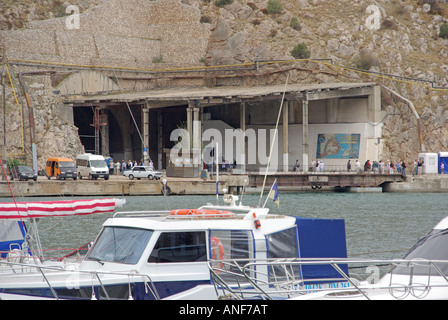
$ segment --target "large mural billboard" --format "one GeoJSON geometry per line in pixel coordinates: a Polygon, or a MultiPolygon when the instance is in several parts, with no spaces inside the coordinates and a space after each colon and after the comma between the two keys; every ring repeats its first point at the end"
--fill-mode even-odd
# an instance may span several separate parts
{"type": "Polygon", "coordinates": [[[318,134],[316,158],[325,159],[323,158],[332,159],[354,159],[359,157],[360,139],[360,134],[318,134]]]}

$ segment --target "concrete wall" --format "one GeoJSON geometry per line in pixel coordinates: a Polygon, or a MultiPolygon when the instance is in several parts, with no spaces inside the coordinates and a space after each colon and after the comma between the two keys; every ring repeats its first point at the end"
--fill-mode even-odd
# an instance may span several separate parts
{"type": "Polygon", "coordinates": [[[28,60],[81,65],[97,65],[106,66],[152,68],[180,65],[185,67],[201,65],[200,60],[205,57],[211,25],[200,22],[201,13],[198,9],[174,0],[149,1],[145,0],[107,0],[101,4],[79,15],[79,23],[77,28],[73,28],[70,15],[41,21],[31,21],[24,29],[16,30],[0,31],[0,41],[3,45],[5,57],[9,59],[28,60]],[[160,59],[155,64],[154,59],[160,59]]]}
{"type": "MultiPolygon", "coordinates": [[[[361,134],[361,139],[359,157],[360,162],[364,163],[367,159],[371,160],[378,160],[378,155],[375,144],[368,139],[369,124],[363,123],[359,123],[343,124],[340,123],[336,124],[309,124],[309,142],[310,162],[312,159],[316,160],[318,134],[361,134]]],[[[302,159],[302,124],[290,124],[288,130],[289,141],[288,156],[289,170],[291,170],[297,159],[302,167],[302,159]]],[[[277,156],[273,160],[277,160],[278,165],[283,165],[283,126],[279,126],[278,132],[277,150],[277,156]]],[[[345,166],[348,159],[322,159],[327,167],[332,166],[345,166]]],[[[250,126],[249,128],[258,129],[274,129],[274,126],[250,126]]],[[[264,143],[268,151],[270,146],[270,141],[266,139],[264,143]]],[[[256,141],[260,144],[263,144],[263,141],[256,141]]],[[[260,139],[260,134],[257,138],[260,139]]]]}
{"type": "MultiPolygon", "coordinates": [[[[366,97],[344,99],[340,98],[323,99],[309,102],[308,134],[309,138],[309,161],[316,158],[318,134],[360,134],[359,160],[363,165],[366,160],[376,161],[388,159],[380,159],[381,149],[382,125],[381,120],[384,113],[381,109],[381,102],[379,98],[379,87],[374,87],[373,94],[366,97]]],[[[247,169],[257,169],[259,164],[266,163],[271,144],[270,130],[275,128],[281,101],[265,101],[260,103],[246,105],[246,132],[248,136],[246,144],[246,164],[252,164],[256,161],[257,166],[248,166],[247,169]],[[250,130],[254,130],[256,137],[252,138],[250,130]]],[[[303,151],[302,107],[299,101],[284,102],[283,108],[288,108],[288,169],[291,170],[297,159],[303,169],[302,151],[303,151]]],[[[283,121],[281,116],[278,129],[275,147],[270,164],[280,170],[284,170],[283,161],[283,121]]],[[[232,128],[221,122],[234,122],[235,115],[226,117],[226,112],[221,110],[220,115],[221,124],[217,125],[215,121],[205,122],[203,129],[215,128],[221,132],[223,138],[225,135],[225,129],[232,128]]],[[[340,169],[345,168],[348,159],[322,159],[327,168],[340,169]]],[[[221,152],[232,155],[226,157],[226,161],[233,161],[234,157],[239,163],[240,155],[239,149],[233,146],[233,151],[226,150],[225,144],[221,143],[221,152]]],[[[240,113],[235,107],[220,106],[219,108],[233,110],[233,113],[240,113]]],[[[357,159],[351,159],[353,164],[357,159]]]]}

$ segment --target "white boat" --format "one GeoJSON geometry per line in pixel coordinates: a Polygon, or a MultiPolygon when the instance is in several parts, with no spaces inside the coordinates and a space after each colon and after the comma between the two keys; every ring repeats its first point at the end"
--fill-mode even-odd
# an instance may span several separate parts
{"type": "MultiPolygon", "coordinates": [[[[0,275],[0,299],[7,299],[196,299],[207,300],[220,298],[221,293],[215,289],[214,279],[217,274],[224,273],[224,265],[221,261],[230,259],[236,263],[236,269],[240,266],[240,261],[253,261],[277,258],[287,259],[300,258],[346,258],[345,224],[341,219],[315,219],[271,214],[267,208],[256,208],[237,205],[235,196],[226,195],[226,205],[209,205],[194,209],[162,211],[117,212],[103,224],[103,228],[84,259],[77,263],[61,262],[57,265],[3,262],[0,275]],[[210,266],[216,268],[212,272],[210,266]]],[[[304,268],[298,270],[302,278],[309,279],[314,277],[332,279],[336,276],[336,281],[346,281],[326,267],[304,268]]],[[[268,275],[276,270],[263,269],[268,275]]],[[[256,298],[259,293],[255,293],[249,298],[256,298]]]]}
{"type": "Polygon", "coordinates": [[[357,299],[380,300],[448,300],[448,217],[444,217],[428,234],[414,245],[403,259],[388,261],[365,261],[371,265],[383,265],[389,262],[390,270],[378,281],[372,284],[361,282],[349,290],[342,290],[334,292],[323,291],[300,297],[307,299],[357,299]]]}
{"type": "MultiPolygon", "coordinates": [[[[233,275],[239,277],[241,283],[249,283],[258,290],[258,295],[265,299],[318,300],[448,300],[448,216],[434,227],[430,233],[414,245],[403,259],[383,260],[344,259],[275,259],[250,262],[243,265],[233,275]],[[328,278],[320,280],[316,277],[307,280],[300,274],[293,272],[294,269],[308,268],[317,266],[327,266],[347,281],[328,282],[328,278]],[[262,267],[275,268],[283,271],[282,276],[269,278],[262,282],[254,270],[258,270],[262,267]]],[[[231,297],[241,298],[249,292],[246,287],[233,288],[227,285],[220,274],[215,275],[217,286],[231,297]]],[[[232,262],[222,262],[230,265],[232,262]]],[[[217,268],[211,267],[212,271],[217,268]]]]}

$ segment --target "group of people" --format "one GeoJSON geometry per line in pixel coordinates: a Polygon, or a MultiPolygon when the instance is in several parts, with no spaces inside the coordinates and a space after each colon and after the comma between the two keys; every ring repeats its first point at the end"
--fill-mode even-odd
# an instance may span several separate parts
{"type": "Polygon", "coordinates": [[[323,161],[321,160],[316,160],[312,159],[310,166],[310,171],[313,172],[323,172],[325,167],[325,165],[323,161]]]}
{"type": "MultiPolygon", "coordinates": [[[[134,159],[134,161],[130,160],[126,163],[123,159],[121,162],[119,161],[114,162],[113,159],[110,159],[108,164],[109,168],[109,174],[111,175],[113,174],[118,175],[119,173],[123,174],[125,170],[130,170],[135,166],[140,165],[144,165],[144,161],[143,160],[138,163],[134,159]]],[[[153,163],[150,159],[149,165],[153,170],[154,168],[153,163]]]]}
{"type": "MultiPolygon", "coordinates": [[[[383,174],[386,173],[393,174],[395,171],[405,176],[406,174],[406,165],[404,161],[400,161],[395,164],[391,161],[383,162],[382,160],[378,161],[373,161],[367,160],[361,168],[361,163],[356,159],[355,165],[357,173],[368,172],[373,171],[371,172],[383,174]]],[[[347,165],[347,171],[350,172],[352,168],[351,160],[348,160],[347,165]]]]}

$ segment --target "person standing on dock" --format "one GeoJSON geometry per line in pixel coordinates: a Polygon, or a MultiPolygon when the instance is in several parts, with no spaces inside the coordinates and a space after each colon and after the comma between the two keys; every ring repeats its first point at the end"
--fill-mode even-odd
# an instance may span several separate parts
{"type": "Polygon", "coordinates": [[[114,171],[114,163],[113,159],[110,159],[109,164],[109,175],[113,175],[114,171]]]}
{"type": "Polygon", "coordinates": [[[445,163],[441,162],[440,169],[441,170],[441,174],[444,174],[444,164],[445,163]]]}
{"type": "Polygon", "coordinates": [[[381,159],[379,162],[379,170],[380,174],[384,174],[384,169],[385,171],[384,164],[384,163],[381,159]]]}
{"type": "Polygon", "coordinates": [[[349,173],[351,169],[351,165],[350,160],[348,160],[347,165],[347,170],[349,173]]]}

